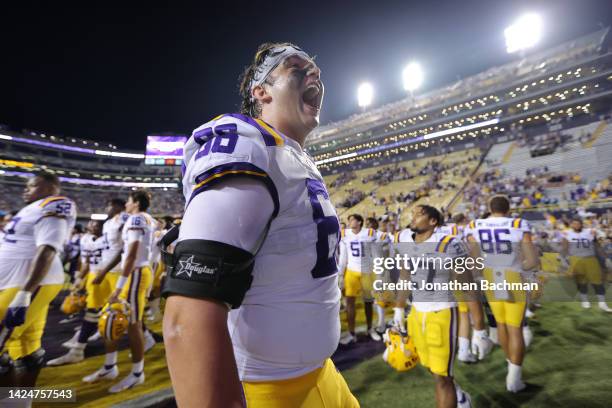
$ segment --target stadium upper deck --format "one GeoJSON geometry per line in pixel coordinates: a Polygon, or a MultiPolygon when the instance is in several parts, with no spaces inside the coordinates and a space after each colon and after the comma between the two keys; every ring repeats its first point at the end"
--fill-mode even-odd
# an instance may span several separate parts
{"type": "Polygon", "coordinates": [[[346,120],[321,127],[309,138],[308,149],[324,172],[337,171],[348,164],[365,166],[392,160],[405,160],[421,149],[439,145],[487,139],[491,141],[520,129],[559,123],[564,119],[593,113],[608,112],[612,93],[612,54],[608,47],[609,28],[506,65],[494,68],[446,87],[412,99],[408,98],[350,118],[346,120]]]}

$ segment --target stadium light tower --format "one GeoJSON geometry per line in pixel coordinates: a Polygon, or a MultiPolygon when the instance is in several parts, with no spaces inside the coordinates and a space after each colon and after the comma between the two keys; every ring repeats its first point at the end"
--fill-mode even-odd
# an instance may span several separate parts
{"type": "Polygon", "coordinates": [[[504,34],[506,42],[506,49],[508,53],[512,53],[525,50],[532,47],[538,43],[541,37],[542,31],[542,18],[537,14],[533,13],[529,13],[522,16],[511,25],[504,30],[504,34]]]}
{"type": "Polygon", "coordinates": [[[358,104],[364,111],[372,103],[373,97],[373,88],[371,84],[366,82],[359,85],[357,93],[358,100],[358,104]]]}
{"type": "Polygon", "coordinates": [[[414,91],[420,87],[423,81],[424,76],[423,71],[421,67],[418,63],[414,62],[410,62],[402,71],[402,78],[404,89],[412,94],[414,91]]]}

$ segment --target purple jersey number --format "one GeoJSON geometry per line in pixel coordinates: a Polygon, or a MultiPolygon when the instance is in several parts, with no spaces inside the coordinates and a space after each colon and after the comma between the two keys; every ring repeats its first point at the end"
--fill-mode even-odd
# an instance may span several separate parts
{"type": "Polygon", "coordinates": [[[336,252],[339,240],[340,226],[334,209],[329,199],[329,195],[324,185],[321,181],[314,179],[306,179],[306,186],[309,198],[313,211],[313,219],[317,226],[317,232],[318,236],[316,246],[317,259],[314,267],[311,272],[313,278],[323,278],[337,273],[336,252]]]}
{"type": "Polygon", "coordinates": [[[213,128],[205,128],[194,134],[194,140],[199,144],[204,145],[196,155],[196,159],[206,156],[210,153],[223,153],[230,154],[234,152],[238,140],[237,125],[233,123],[228,123],[216,126],[213,128]]]}
{"type": "Polygon", "coordinates": [[[5,230],[5,232],[4,241],[10,243],[16,243],[17,241],[13,239],[9,238],[9,235],[12,235],[16,233],[15,229],[17,225],[21,218],[22,217],[13,217],[10,222],[7,226],[5,230]]]}

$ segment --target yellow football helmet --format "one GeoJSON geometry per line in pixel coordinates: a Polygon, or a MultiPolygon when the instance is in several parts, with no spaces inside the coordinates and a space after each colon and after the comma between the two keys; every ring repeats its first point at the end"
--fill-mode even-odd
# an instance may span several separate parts
{"type": "Polygon", "coordinates": [[[383,354],[383,360],[396,370],[400,372],[407,371],[415,367],[418,361],[418,356],[412,339],[408,336],[404,336],[392,329],[387,329],[383,337],[386,347],[386,349],[383,354]]]}
{"type": "Polygon", "coordinates": [[[71,315],[79,312],[86,307],[86,295],[81,292],[71,292],[64,300],[61,306],[61,311],[67,315],[71,315]]]}
{"type": "Polygon", "coordinates": [[[98,330],[101,336],[107,340],[112,341],[120,339],[127,330],[129,323],[129,314],[130,312],[128,303],[122,301],[117,303],[107,304],[103,309],[98,324],[98,330]]]}

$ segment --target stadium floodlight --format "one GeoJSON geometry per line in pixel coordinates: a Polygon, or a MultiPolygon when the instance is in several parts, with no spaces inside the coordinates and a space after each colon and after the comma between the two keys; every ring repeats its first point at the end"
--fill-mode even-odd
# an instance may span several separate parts
{"type": "Polygon", "coordinates": [[[357,93],[358,101],[359,106],[364,109],[372,103],[373,97],[373,86],[369,83],[363,83],[359,85],[357,93]]]}
{"type": "Polygon", "coordinates": [[[415,62],[411,62],[406,66],[402,72],[402,76],[403,86],[406,91],[412,92],[420,87],[423,81],[424,76],[423,71],[420,65],[415,62]]]}
{"type": "Polygon", "coordinates": [[[506,42],[506,49],[508,53],[512,53],[530,48],[537,44],[541,38],[542,26],[542,18],[537,14],[533,13],[529,13],[522,16],[513,24],[504,30],[504,34],[506,42]]]}

